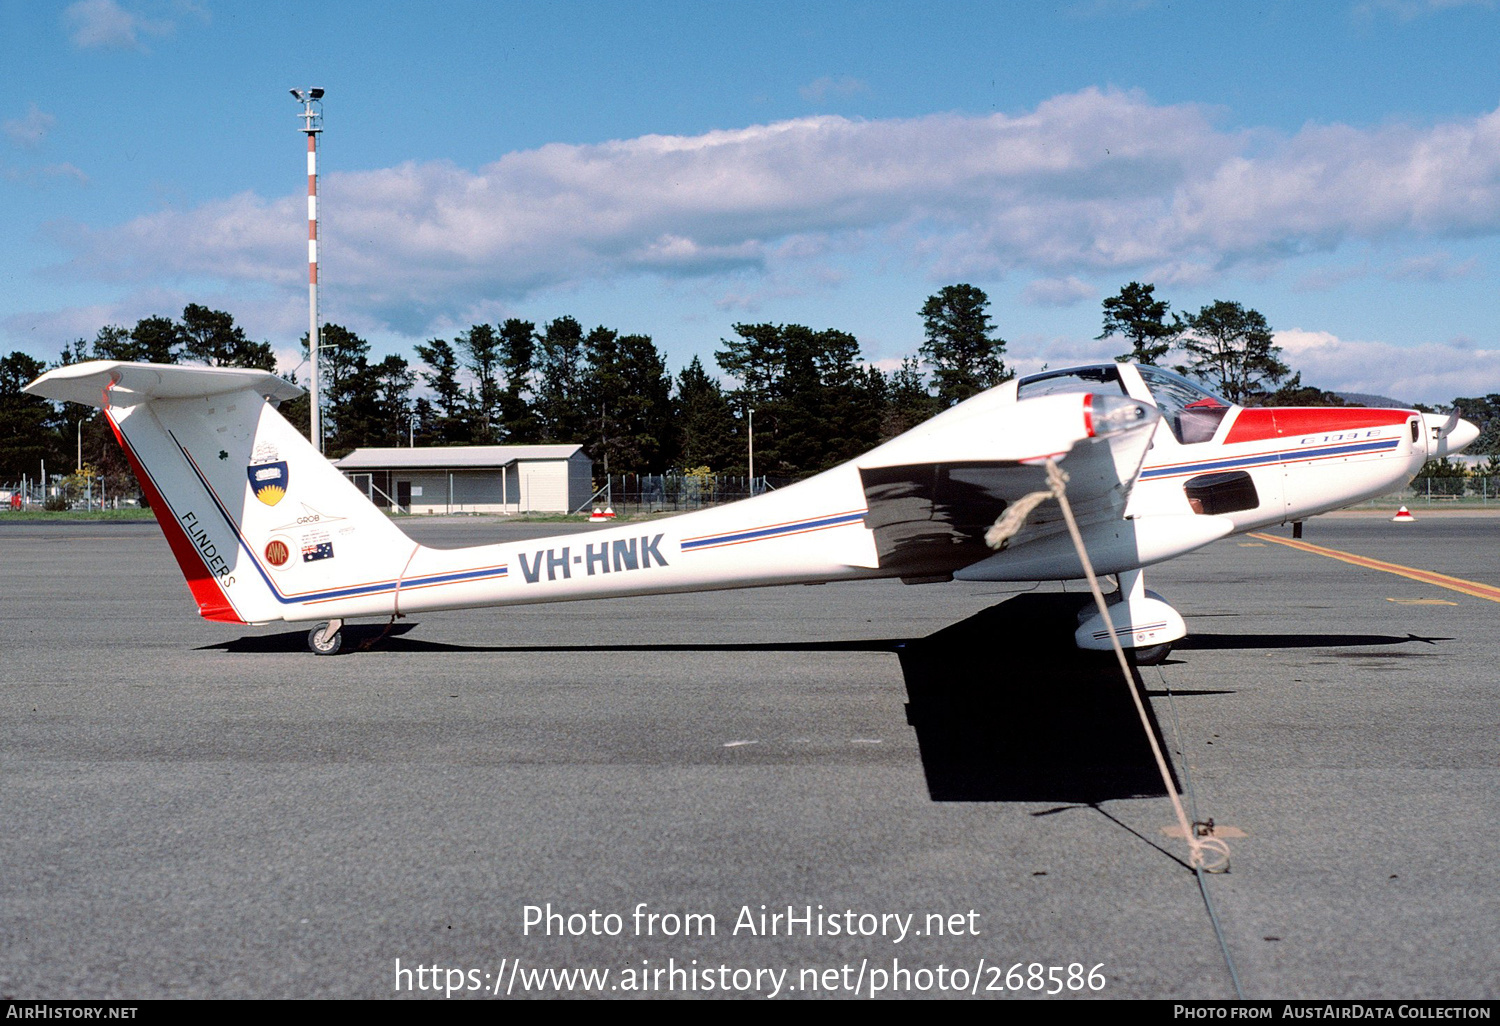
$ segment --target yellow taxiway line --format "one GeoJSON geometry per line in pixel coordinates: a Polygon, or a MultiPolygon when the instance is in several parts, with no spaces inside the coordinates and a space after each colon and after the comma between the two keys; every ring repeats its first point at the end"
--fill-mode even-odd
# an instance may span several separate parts
{"type": "Polygon", "coordinates": [[[1278,537],[1260,532],[1251,532],[1248,536],[1283,545],[1346,562],[1358,566],[1399,575],[1421,582],[1479,598],[1500,602],[1500,588],[1425,570],[1405,566],[1316,545],[1300,540],[1278,537]]]}

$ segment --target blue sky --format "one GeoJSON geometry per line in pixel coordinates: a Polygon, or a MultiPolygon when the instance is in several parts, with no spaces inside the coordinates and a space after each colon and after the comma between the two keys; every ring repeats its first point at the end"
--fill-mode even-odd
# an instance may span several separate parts
{"type": "Polygon", "coordinates": [[[1100,301],[1129,280],[1152,281],[1177,310],[1231,298],[1262,311],[1308,382],[1426,401],[1500,390],[1500,339],[1495,317],[1500,213],[1500,13],[1493,3],[1454,0],[1324,3],[729,3],[307,4],[102,0],[49,4],[0,0],[0,347],[52,360],[70,339],[197,301],[231,311],[251,333],[291,355],[306,323],[303,143],[290,86],[327,88],[322,152],[324,318],[355,328],[383,352],[511,315],[542,322],[563,314],[655,337],[675,368],[714,349],[736,321],[797,322],[854,331],[872,361],[896,361],[921,345],[920,303],[941,285],[964,280],[986,289],[1011,363],[1022,371],[1114,354],[1119,343],[1099,342],[1100,301]]]}

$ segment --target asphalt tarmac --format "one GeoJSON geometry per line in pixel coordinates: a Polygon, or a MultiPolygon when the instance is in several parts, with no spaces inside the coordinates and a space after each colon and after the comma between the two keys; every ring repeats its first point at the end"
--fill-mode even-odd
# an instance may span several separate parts
{"type": "MultiPolygon", "coordinates": [[[[1170,810],[1117,667],[1067,644],[1079,588],[877,582],[430,614],[371,648],[322,659],[306,652],[302,628],[239,628],[200,621],[156,525],[0,523],[0,997],[30,998],[555,996],[559,993],[780,996],[899,994],[1017,999],[1058,987],[1067,998],[1232,998],[1231,977],[1170,810]],[[589,979],[536,974],[583,969],[609,972],[589,979]]],[[[1233,537],[1147,574],[1194,632],[1164,666],[1139,671],[1156,723],[1198,818],[1213,818],[1232,849],[1232,869],[1207,887],[1245,996],[1257,998],[1493,998],[1500,994],[1500,730],[1500,603],[1252,538],[1233,537]]],[[[1324,517],[1307,524],[1307,542],[1500,586],[1500,517],[1426,514],[1414,525],[1390,524],[1388,514],[1324,517]]],[[[555,532],[558,526],[437,518],[405,523],[420,541],[452,545],[555,532]]]]}

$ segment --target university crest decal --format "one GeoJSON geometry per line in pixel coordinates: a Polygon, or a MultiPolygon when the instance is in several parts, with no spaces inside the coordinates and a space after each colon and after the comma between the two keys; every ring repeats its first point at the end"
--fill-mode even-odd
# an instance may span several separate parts
{"type": "Polygon", "coordinates": [[[248,466],[247,473],[251,487],[256,498],[267,506],[275,506],[286,494],[289,484],[289,470],[285,460],[248,466]]]}

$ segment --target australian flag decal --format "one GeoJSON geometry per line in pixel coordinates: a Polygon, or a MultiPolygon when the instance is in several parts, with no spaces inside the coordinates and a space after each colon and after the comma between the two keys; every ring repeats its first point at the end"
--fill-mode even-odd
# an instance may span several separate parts
{"type": "Polygon", "coordinates": [[[321,542],[303,546],[302,557],[304,562],[312,562],[332,558],[334,554],[332,542],[321,542]]]}
{"type": "Polygon", "coordinates": [[[285,460],[249,466],[246,471],[255,497],[268,506],[274,506],[284,497],[288,488],[289,470],[285,460]]]}

